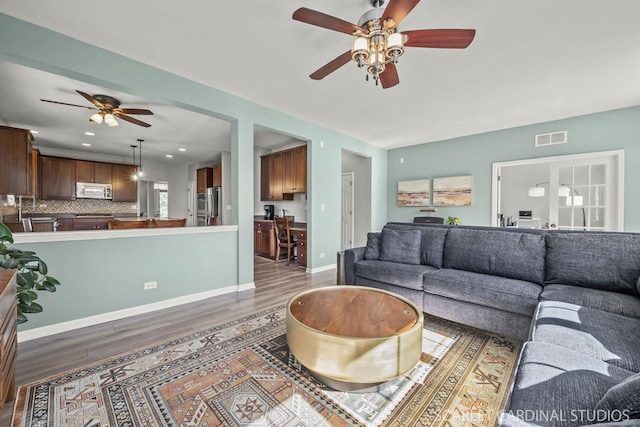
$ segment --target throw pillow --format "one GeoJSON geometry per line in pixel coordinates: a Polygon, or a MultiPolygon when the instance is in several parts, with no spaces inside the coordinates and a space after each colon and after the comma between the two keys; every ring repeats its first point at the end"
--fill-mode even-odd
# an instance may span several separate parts
{"type": "Polygon", "coordinates": [[[610,388],[596,405],[595,410],[603,412],[608,415],[607,421],[619,421],[621,416],[624,419],[632,418],[630,419],[640,418],[640,393],[637,392],[640,390],[640,372],[629,377],[620,383],[610,388]]]}
{"type": "Polygon", "coordinates": [[[421,264],[420,254],[421,234],[419,230],[411,230],[403,231],[388,229],[382,230],[379,260],[407,264],[421,264]]]}
{"type": "Polygon", "coordinates": [[[378,260],[380,251],[381,239],[381,232],[369,232],[367,235],[367,243],[364,255],[365,260],[378,260]]]}

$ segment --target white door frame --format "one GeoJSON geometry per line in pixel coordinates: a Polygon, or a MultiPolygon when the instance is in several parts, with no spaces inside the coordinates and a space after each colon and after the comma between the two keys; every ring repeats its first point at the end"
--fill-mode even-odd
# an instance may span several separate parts
{"type": "Polygon", "coordinates": [[[502,167],[536,164],[543,163],[549,163],[580,160],[601,157],[616,157],[617,175],[617,229],[620,231],[624,230],[624,162],[625,150],[612,150],[609,151],[585,153],[566,155],[543,157],[529,159],[492,163],[492,192],[491,196],[492,200],[492,213],[491,226],[499,226],[497,216],[499,212],[500,191],[499,174],[502,167]]]}

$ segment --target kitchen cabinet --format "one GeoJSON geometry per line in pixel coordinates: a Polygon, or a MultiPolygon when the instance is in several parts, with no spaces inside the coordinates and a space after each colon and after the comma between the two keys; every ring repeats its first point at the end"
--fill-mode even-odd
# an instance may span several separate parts
{"type": "Polygon", "coordinates": [[[81,218],[77,218],[73,219],[73,230],[79,231],[84,230],[104,230],[108,229],[108,222],[113,219],[110,217],[103,217],[99,218],[91,217],[85,217],[81,218]]]}
{"type": "Polygon", "coordinates": [[[270,201],[293,200],[293,193],[284,193],[284,157],[281,152],[271,154],[262,156],[261,157],[261,201],[270,201]]]}
{"type": "Polygon", "coordinates": [[[137,203],[138,196],[137,185],[137,181],[133,177],[137,168],[135,166],[122,164],[111,164],[112,190],[112,202],[132,202],[137,203]]]}
{"type": "Polygon", "coordinates": [[[222,170],[221,165],[214,165],[212,169],[213,169],[213,185],[214,187],[218,186],[222,186],[222,170]]]}
{"type": "Polygon", "coordinates": [[[112,182],[112,164],[108,163],[79,160],[76,160],[76,182],[111,184],[112,182]]]}
{"type": "Polygon", "coordinates": [[[57,222],[58,224],[57,231],[72,231],[74,230],[73,223],[73,218],[58,218],[57,222]]]}
{"type": "Polygon", "coordinates": [[[0,194],[4,195],[8,194],[21,195],[32,195],[34,190],[31,179],[33,171],[32,152],[32,146],[33,136],[29,130],[0,126],[0,194]]]}
{"type": "Polygon", "coordinates": [[[284,174],[283,191],[286,193],[306,193],[306,189],[307,173],[306,175],[307,151],[306,146],[301,146],[293,149],[284,151],[282,152],[284,163],[284,174]]]}
{"type": "Polygon", "coordinates": [[[76,180],[75,165],[75,160],[66,158],[46,156],[40,156],[40,198],[46,200],[75,200],[75,184],[76,180]]]}
{"type": "Polygon", "coordinates": [[[16,270],[0,270],[0,366],[0,409],[2,409],[4,403],[13,401],[16,396],[15,371],[15,364],[17,349],[17,302],[16,295],[17,291],[16,270]]]}
{"type": "Polygon", "coordinates": [[[299,265],[306,267],[307,263],[307,233],[306,229],[301,229],[294,226],[290,228],[290,232],[295,238],[297,242],[296,253],[296,259],[299,265]]]}
{"type": "Polygon", "coordinates": [[[275,258],[276,250],[276,244],[274,232],[273,230],[274,226],[272,221],[254,221],[254,252],[258,255],[273,259],[275,258]]]}
{"type": "Polygon", "coordinates": [[[307,169],[307,150],[306,145],[261,156],[261,180],[260,185],[262,201],[270,201],[293,200],[293,194],[300,193],[306,193],[307,169]]]}
{"type": "Polygon", "coordinates": [[[206,189],[214,186],[213,181],[213,168],[208,167],[202,168],[197,170],[197,178],[196,185],[197,193],[205,193],[206,189]]]}

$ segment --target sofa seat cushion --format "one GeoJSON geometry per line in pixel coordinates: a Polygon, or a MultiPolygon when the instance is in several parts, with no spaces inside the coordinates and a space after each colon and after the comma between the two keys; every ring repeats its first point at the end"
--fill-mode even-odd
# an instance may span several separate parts
{"type": "Polygon", "coordinates": [[[593,423],[593,410],[610,388],[630,377],[633,373],[600,360],[588,357],[579,352],[547,343],[533,341],[525,344],[521,357],[507,413],[536,425],[545,426],[581,426],[593,423]]]}
{"type": "Polygon", "coordinates": [[[563,302],[549,301],[544,301],[540,303],[534,322],[532,341],[545,342],[577,351],[586,356],[597,359],[633,372],[640,372],[640,319],[631,318],[604,311],[597,310],[563,302]]]}
{"type": "Polygon", "coordinates": [[[406,288],[418,290],[423,290],[423,278],[424,274],[436,268],[424,265],[415,265],[376,260],[364,260],[355,263],[355,276],[395,285],[406,288]]]}
{"type": "Polygon", "coordinates": [[[545,285],[541,296],[541,300],[559,301],[610,312],[634,318],[640,319],[640,297],[614,292],[600,290],[596,289],[557,284],[545,285]]]}
{"type": "MultiPolygon", "coordinates": [[[[626,379],[620,383],[610,388],[597,405],[595,409],[599,411],[603,411],[611,415],[622,412],[623,415],[631,419],[640,419],[640,372],[626,379]]],[[[616,421],[615,417],[609,417],[608,421],[616,421]]]]}
{"type": "Polygon", "coordinates": [[[459,229],[454,227],[450,230],[445,239],[444,254],[444,267],[523,280],[540,284],[544,284],[545,260],[545,241],[544,234],[510,232],[498,230],[459,229]]]}
{"type": "Polygon", "coordinates": [[[530,282],[471,272],[452,269],[441,269],[432,271],[424,276],[424,288],[426,292],[453,299],[529,316],[533,316],[538,302],[538,298],[542,290],[542,286],[530,282]]]}
{"type": "Polygon", "coordinates": [[[623,233],[583,232],[578,233],[552,232],[546,236],[547,247],[546,258],[546,276],[545,283],[556,283],[586,287],[638,296],[637,281],[640,276],[640,234],[623,233]]]}

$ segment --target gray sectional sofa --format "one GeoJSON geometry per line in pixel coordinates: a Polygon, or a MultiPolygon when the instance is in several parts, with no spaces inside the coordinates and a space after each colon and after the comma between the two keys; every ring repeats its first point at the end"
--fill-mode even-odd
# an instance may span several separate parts
{"type": "Polygon", "coordinates": [[[345,283],[381,288],[407,297],[426,313],[525,341],[514,382],[509,404],[500,421],[502,426],[640,425],[640,233],[574,232],[552,231],[507,228],[450,226],[429,224],[388,223],[381,232],[369,233],[367,247],[345,250],[345,283]]]}

